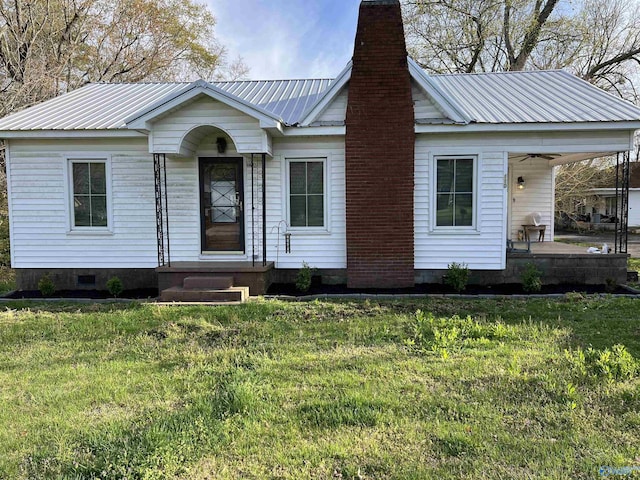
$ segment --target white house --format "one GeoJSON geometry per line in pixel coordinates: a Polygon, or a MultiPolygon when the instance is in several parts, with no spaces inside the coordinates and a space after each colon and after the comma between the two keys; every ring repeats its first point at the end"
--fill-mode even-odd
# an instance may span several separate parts
{"type": "Polygon", "coordinates": [[[553,241],[554,165],[631,150],[634,131],[640,128],[640,108],[562,71],[549,71],[429,76],[407,56],[398,0],[362,1],[353,60],[336,79],[175,83],[93,84],[0,119],[0,137],[6,141],[12,265],[17,270],[19,288],[34,288],[44,272],[51,272],[58,287],[103,286],[107,278],[117,274],[128,288],[153,285],[176,286],[188,275],[227,275],[259,294],[274,279],[284,279],[306,262],[331,282],[344,282],[353,287],[404,287],[435,280],[452,261],[466,263],[473,271],[498,280],[507,267],[506,239],[514,238],[532,212],[539,212],[546,229],[545,241],[553,241]]]}

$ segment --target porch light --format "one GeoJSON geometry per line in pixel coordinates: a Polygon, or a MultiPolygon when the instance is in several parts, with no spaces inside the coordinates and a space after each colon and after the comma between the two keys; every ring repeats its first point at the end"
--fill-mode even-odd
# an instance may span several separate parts
{"type": "Polygon", "coordinates": [[[523,177],[521,176],[519,176],[517,180],[517,186],[519,190],[521,190],[525,189],[525,181],[523,177]]]}
{"type": "Polygon", "coordinates": [[[216,141],[217,149],[218,153],[222,154],[226,152],[227,143],[226,139],[223,137],[218,137],[216,141]]]}

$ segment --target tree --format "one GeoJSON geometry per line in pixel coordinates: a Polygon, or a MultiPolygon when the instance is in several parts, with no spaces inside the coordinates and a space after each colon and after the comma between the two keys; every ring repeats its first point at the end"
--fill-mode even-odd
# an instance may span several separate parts
{"type": "Polygon", "coordinates": [[[0,0],[0,116],[21,107],[42,101],[90,82],[155,81],[188,80],[203,76],[212,79],[223,75],[234,78],[246,74],[246,67],[239,61],[228,64],[224,49],[216,40],[214,35],[215,17],[206,6],[193,0],[0,0]]]}
{"type": "Polygon", "coordinates": [[[594,202],[593,188],[615,186],[615,158],[609,158],[595,159],[561,165],[556,168],[556,188],[555,205],[556,223],[561,223],[562,219],[576,220],[575,216],[581,207],[588,206],[594,202]]]}
{"type": "Polygon", "coordinates": [[[408,46],[411,55],[430,73],[463,73],[564,68],[592,83],[630,99],[638,100],[638,92],[633,84],[638,82],[640,67],[640,43],[639,0],[574,0],[437,0],[404,0],[408,46]]]}

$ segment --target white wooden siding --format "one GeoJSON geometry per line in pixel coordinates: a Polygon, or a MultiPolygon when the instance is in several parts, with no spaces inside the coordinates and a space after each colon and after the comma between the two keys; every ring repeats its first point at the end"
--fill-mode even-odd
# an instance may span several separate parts
{"type": "Polygon", "coordinates": [[[327,107],[318,118],[316,122],[344,122],[346,118],[346,114],[348,95],[348,87],[345,87],[327,107]]]}
{"type": "Polygon", "coordinates": [[[414,80],[411,81],[412,87],[412,94],[414,106],[415,118],[418,119],[437,119],[446,118],[436,105],[417,84],[414,80]]]}
{"type": "MultiPolygon", "coordinates": [[[[415,116],[416,119],[440,119],[445,117],[438,107],[426,93],[418,86],[416,82],[412,80],[411,82],[415,116]]],[[[316,122],[343,122],[346,118],[346,114],[348,95],[348,87],[345,87],[341,92],[323,112],[318,118],[316,122]]]]}
{"type": "Polygon", "coordinates": [[[11,213],[13,241],[12,245],[13,267],[18,268],[150,268],[157,266],[157,253],[155,237],[155,207],[152,157],[146,151],[147,143],[143,140],[87,142],[42,141],[36,142],[12,141],[8,180],[11,184],[11,213]],[[113,215],[112,234],[102,235],[68,232],[67,228],[70,211],[67,179],[65,175],[65,164],[69,155],[85,155],[89,158],[110,158],[112,177],[112,197],[107,201],[112,202],[113,215]]]}
{"type": "Polygon", "coordinates": [[[276,157],[267,164],[267,240],[269,260],[277,260],[277,268],[299,268],[303,261],[316,268],[346,268],[346,227],[344,150],[344,137],[320,137],[322,138],[274,139],[274,149],[277,153],[276,157]],[[324,193],[328,196],[328,227],[326,232],[307,233],[300,230],[292,231],[291,240],[291,253],[285,253],[284,237],[281,232],[280,239],[277,234],[278,225],[284,226],[283,219],[286,223],[286,178],[285,165],[286,159],[327,158],[328,182],[324,193]]]}
{"type": "Polygon", "coordinates": [[[533,213],[541,213],[541,224],[546,225],[545,241],[553,241],[554,193],[554,180],[553,167],[548,165],[548,161],[541,159],[530,159],[525,161],[511,160],[509,164],[510,173],[511,213],[510,239],[517,239],[518,230],[522,229],[522,225],[530,223],[528,217],[533,213]],[[516,181],[521,175],[525,181],[525,189],[521,190],[517,188],[516,181]]]}
{"type": "Polygon", "coordinates": [[[419,134],[416,145],[416,178],[414,204],[415,230],[415,269],[446,269],[451,262],[466,263],[470,269],[485,270],[495,270],[504,268],[505,256],[505,242],[504,225],[506,221],[505,203],[506,191],[504,187],[505,161],[505,152],[498,149],[488,149],[477,146],[463,149],[437,147],[429,143],[432,136],[419,134]],[[432,229],[430,210],[434,201],[430,178],[431,164],[437,155],[477,155],[477,187],[476,202],[478,224],[475,231],[452,233],[440,232],[432,229]]]}
{"type": "MultiPolygon", "coordinates": [[[[13,264],[18,268],[154,268],[157,261],[153,164],[146,139],[97,140],[14,140],[10,142],[8,166],[13,264]],[[69,211],[68,188],[64,172],[68,156],[85,155],[91,158],[110,158],[112,175],[113,234],[109,235],[70,234],[67,229],[69,211]]],[[[553,169],[545,162],[520,162],[513,164],[509,183],[522,174],[528,185],[514,205],[504,186],[504,176],[507,172],[507,157],[510,152],[538,151],[541,145],[553,149],[553,153],[571,152],[594,147],[590,137],[603,138],[597,133],[578,133],[571,134],[513,134],[505,135],[459,134],[418,134],[416,143],[415,236],[415,265],[417,269],[444,269],[453,261],[467,263],[471,269],[502,269],[505,261],[505,241],[531,212],[540,211],[548,227],[548,240],[553,239],[553,169]],[[430,225],[432,194],[430,187],[430,164],[437,155],[473,155],[478,157],[477,209],[479,213],[476,232],[451,234],[433,231],[430,225]],[[511,234],[507,234],[507,204],[513,209],[511,234]]],[[[267,256],[281,268],[299,268],[303,261],[316,268],[346,268],[345,177],[344,138],[340,136],[321,137],[284,137],[274,139],[275,156],[267,160],[267,256]],[[328,179],[326,190],[328,206],[327,232],[292,231],[291,253],[285,253],[283,230],[286,214],[286,159],[326,158],[328,179]]],[[[198,156],[217,156],[214,134],[202,138],[194,155],[187,158],[169,156],[167,160],[171,257],[173,261],[249,259],[248,255],[203,256],[201,252],[198,171],[198,156]]],[[[252,252],[249,215],[251,209],[249,156],[244,155],[246,252],[252,252]]],[[[229,141],[226,156],[238,156],[234,143],[229,141]]]]}
{"type": "Polygon", "coordinates": [[[259,121],[221,102],[206,97],[199,99],[164,117],[153,124],[151,148],[154,152],[181,155],[190,157],[194,155],[198,145],[193,143],[186,135],[195,128],[202,125],[213,125],[225,130],[233,139],[238,152],[261,152],[266,151],[270,148],[268,134],[260,128],[259,121]]]}

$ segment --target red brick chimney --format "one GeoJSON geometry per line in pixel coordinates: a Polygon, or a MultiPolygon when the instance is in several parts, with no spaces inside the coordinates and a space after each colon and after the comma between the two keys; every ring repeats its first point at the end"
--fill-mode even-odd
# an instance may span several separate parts
{"type": "Polygon", "coordinates": [[[398,288],[414,286],[414,159],[415,139],[413,102],[400,4],[398,0],[365,0],[361,2],[353,59],[353,65],[349,88],[346,121],[346,226],[348,286],[352,288],[398,288]]]}

